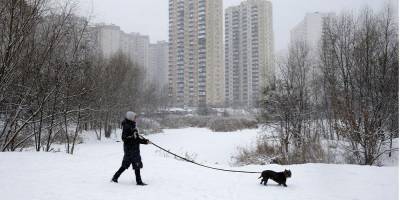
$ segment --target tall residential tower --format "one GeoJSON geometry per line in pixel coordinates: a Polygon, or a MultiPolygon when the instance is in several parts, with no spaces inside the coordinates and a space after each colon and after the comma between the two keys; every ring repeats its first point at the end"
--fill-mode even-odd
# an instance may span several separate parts
{"type": "Polygon", "coordinates": [[[291,43],[293,44],[297,42],[305,42],[308,46],[310,49],[314,51],[314,53],[317,53],[320,41],[323,31],[324,25],[324,21],[336,15],[333,13],[325,13],[315,12],[313,13],[307,13],[302,21],[297,25],[290,31],[291,37],[291,43]]]}
{"type": "Polygon", "coordinates": [[[149,49],[149,53],[150,57],[149,62],[149,67],[148,72],[149,76],[148,79],[158,87],[161,89],[168,85],[168,42],[164,41],[158,41],[157,43],[151,44],[150,43],[149,49]]]}
{"type": "Polygon", "coordinates": [[[114,25],[98,24],[93,28],[95,40],[97,47],[103,58],[108,59],[114,55],[119,52],[127,56],[131,61],[135,63],[140,67],[147,69],[149,66],[149,45],[150,41],[149,36],[138,33],[130,33],[128,34],[122,31],[119,26],[114,25]]]}
{"type": "Polygon", "coordinates": [[[267,86],[269,80],[273,74],[274,58],[273,54],[274,50],[274,43],[272,19],[272,3],[265,0],[248,0],[242,2],[240,5],[227,8],[225,11],[225,100],[226,106],[241,107],[252,107],[256,106],[262,96],[262,89],[267,86]]]}
{"type": "Polygon", "coordinates": [[[175,106],[197,106],[202,105],[221,106],[224,102],[224,73],[223,50],[223,11],[222,0],[169,0],[169,94],[175,106]]]}

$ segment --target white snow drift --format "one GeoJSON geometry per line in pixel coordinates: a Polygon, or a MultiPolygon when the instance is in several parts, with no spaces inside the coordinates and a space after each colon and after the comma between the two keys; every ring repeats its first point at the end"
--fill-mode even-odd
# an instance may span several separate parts
{"type": "Polygon", "coordinates": [[[280,171],[286,168],[292,171],[292,178],[287,180],[288,188],[282,187],[270,180],[267,187],[259,184],[258,174],[244,174],[215,171],[203,168],[178,160],[166,155],[151,145],[141,147],[144,166],[142,173],[143,180],[150,185],[144,187],[138,186],[134,183],[134,174],[132,170],[126,171],[120,178],[118,184],[109,182],[111,177],[120,165],[123,154],[122,149],[122,144],[111,140],[99,142],[91,141],[85,144],[80,145],[76,154],[72,156],[62,153],[41,153],[29,152],[0,154],[0,199],[9,200],[85,200],[110,199],[117,200],[138,199],[187,200],[191,199],[216,200],[226,199],[231,200],[275,199],[312,200],[374,200],[378,199],[393,200],[398,199],[398,167],[377,167],[350,165],[309,164],[285,166],[273,165],[236,167],[229,167],[230,158],[238,145],[245,146],[255,141],[257,130],[248,130],[231,133],[213,133],[205,129],[187,128],[189,129],[168,130],[164,133],[150,136],[149,139],[173,151],[191,156],[198,161],[219,167],[258,171],[269,169],[280,171]]]}

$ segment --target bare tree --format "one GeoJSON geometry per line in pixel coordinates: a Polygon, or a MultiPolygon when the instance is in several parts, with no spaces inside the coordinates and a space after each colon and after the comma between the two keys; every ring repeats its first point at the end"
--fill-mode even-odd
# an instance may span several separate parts
{"type": "Polygon", "coordinates": [[[126,56],[119,52],[110,59],[103,59],[96,49],[95,31],[90,27],[88,19],[74,15],[74,4],[69,1],[63,3],[43,0],[22,0],[8,1],[0,0],[0,151],[13,151],[34,145],[36,151],[53,151],[53,143],[65,144],[66,153],[73,153],[83,127],[93,129],[99,133],[99,140],[103,132],[106,137],[110,135],[112,128],[117,128],[123,114],[128,110],[134,110],[140,112],[145,108],[149,110],[155,108],[159,102],[158,95],[153,93],[154,87],[144,88],[144,82],[145,78],[143,69],[126,56]]]}
{"type": "MultiPolygon", "coordinates": [[[[270,116],[270,120],[277,122],[274,126],[278,131],[278,137],[280,142],[281,152],[287,163],[302,162],[319,161],[321,155],[315,154],[320,150],[319,146],[319,135],[314,129],[316,121],[314,116],[315,112],[315,103],[312,98],[313,86],[312,76],[310,72],[315,64],[310,50],[306,43],[301,41],[292,44],[287,58],[283,58],[278,64],[279,68],[279,75],[271,86],[265,90],[266,97],[264,103],[266,117],[270,116]],[[289,144],[293,144],[294,148],[290,148],[289,144]]],[[[272,123],[269,120],[268,124],[272,123]]]]}
{"type": "Polygon", "coordinates": [[[88,21],[73,15],[73,7],[68,3],[56,8],[50,7],[46,1],[24,1],[1,1],[0,9],[3,13],[0,25],[10,27],[5,31],[1,32],[0,38],[3,42],[0,50],[1,60],[1,67],[0,80],[5,84],[1,84],[0,115],[1,126],[0,139],[2,151],[9,150],[13,151],[29,142],[34,138],[35,150],[40,151],[43,144],[46,151],[51,151],[51,145],[61,134],[63,130],[62,126],[61,109],[64,104],[64,122],[69,120],[69,117],[80,104],[69,99],[78,99],[85,93],[84,84],[73,84],[77,77],[85,78],[81,71],[87,62],[82,54],[82,41],[88,21]],[[65,102],[73,102],[77,104],[65,106],[65,102]]]}
{"type": "Polygon", "coordinates": [[[399,149],[392,147],[392,141],[394,137],[398,137],[398,22],[394,19],[390,6],[375,15],[371,9],[365,8],[356,16],[349,12],[345,12],[337,17],[327,18],[324,22],[320,51],[311,51],[304,42],[300,42],[292,44],[287,58],[283,58],[278,64],[280,70],[276,79],[264,92],[264,117],[268,125],[272,125],[276,128],[282,155],[288,163],[303,162],[327,161],[326,155],[329,148],[323,149],[321,145],[321,136],[329,141],[341,141],[346,150],[347,162],[372,165],[377,163],[382,155],[399,149]],[[319,58],[315,55],[311,52],[318,52],[319,58]]]}
{"type": "Polygon", "coordinates": [[[370,9],[365,8],[357,18],[347,12],[337,18],[327,22],[323,38],[321,57],[325,83],[328,111],[335,121],[333,124],[335,131],[349,142],[348,150],[351,154],[353,161],[362,164],[374,164],[381,155],[392,150],[387,144],[397,132],[398,114],[398,41],[397,24],[394,20],[391,9],[387,7],[383,12],[377,15],[370,9]]]}

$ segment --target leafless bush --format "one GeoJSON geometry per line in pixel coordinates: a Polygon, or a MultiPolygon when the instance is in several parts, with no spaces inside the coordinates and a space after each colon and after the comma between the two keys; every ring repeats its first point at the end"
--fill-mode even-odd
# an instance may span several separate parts
{"type": "Polygon", "coordinates": [[[160,120],[160,123],[163,128],[178,128],[193,127],[197,127],[202,128],[207,127],[208,121],[213,117],[207,116],[167,116],[160,120]]]}
{"type": "Polygon", "coordinates": [[[221,118],[223,117],[216,117],[218,118],[214,118],[209,121],[207,127],[211,129],[212,131],[217,132],[229,132],[246,129],[250,129],[257,128],[258,124],[256,120],[252,119],[244,118],[233,118],[227,117],[221,118]]]}
{"type": "Polygon", "coordinates": [[[162,132],[161,125],[156,120],[147,118],[140,118],[137,120],[138,128],[141,129],[143,131],[147,134],[160,133],[162,132]]]}
{"type": "Polygon", "coordinates": [[[314,163],[327,163],[328,161],[326,158],[327,156],[320,143],[314,142],[309,142],[299,148],[294,148],[291,152],[290,150],[289,155],[286,156],[286,158],[282,160],[285,164],[296,164],[309,163],[307,162],[314,163]]]}
{"type": "Polygon", "coordinates": [[[238,148],[238,152],[237,155],[233,156],[233,157],[235,164],[240,165],[247,165],[251,164],[262,165],[274,163],[281,164],[286,164],[286,163],[282,156],[280,151],[280,147],[277,144],[270,140],[266,137],[262,137],[257,140],[257,143],[254,149],[250,148],[250,149],[242,147],[238,148]]]}
{"type": "Polygon", "coordinates": [[[258,124],[255,119],[243,118],[226,117],[210,116],[168,116],[160,120],[160,123],[163,128],[178,128],[191,127],[208,128],[215,132],[228,132],[240,130],[244,129],[248,129],[257,128],[258,124]]]}

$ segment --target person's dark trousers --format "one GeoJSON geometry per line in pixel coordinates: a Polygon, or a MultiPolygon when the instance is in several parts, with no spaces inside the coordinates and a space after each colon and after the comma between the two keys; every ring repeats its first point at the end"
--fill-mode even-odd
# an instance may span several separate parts
{"type": "Polygon", "coordinates": [[[115,182],[117,182],[117,181],[120,176],[126,169],[127,168],[121,167],[119,169],[114,175],[112,180],[115,182]]]}
{"type": "Polygon", "coordinates": [[[136,178],[136,182],[137,184],[141,184],[142,182],[141,176],[140,173],[140,169],[134,169],[136,178]]]}

